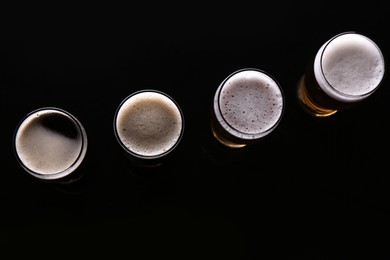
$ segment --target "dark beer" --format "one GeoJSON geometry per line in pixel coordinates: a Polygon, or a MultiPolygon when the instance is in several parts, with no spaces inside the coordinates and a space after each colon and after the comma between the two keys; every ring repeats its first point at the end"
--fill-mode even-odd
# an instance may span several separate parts
{"type": "Polygon", "coordinates": [[[85,130],[80,122],[71,114],[61,109],[49,107],[45,107],[31,112],[24,118],[18,126],[15,133],[14,144],[16,156],[22,167],[30,174],[40,179],[51,181],[63,179],[70,176],[79,166],[82,162],[85,156],[87,148],[87,138],[85,130]]]}
{"type": "Polygon", "coordinates": [[[114,120],[114,130],[117,140],[126,153],[133,158],[139,158],[138,162],[142,162],[148,165],[147,161],[152,162],[152,161],[159,162],[161,158],[173,151],[180,141],[184,130],[184,118],[181,110],[177,103],[168,95],[159,91],[153,90],[143,90],[134,93],[125,98],[119,106],[116,112],[114,120]]]}

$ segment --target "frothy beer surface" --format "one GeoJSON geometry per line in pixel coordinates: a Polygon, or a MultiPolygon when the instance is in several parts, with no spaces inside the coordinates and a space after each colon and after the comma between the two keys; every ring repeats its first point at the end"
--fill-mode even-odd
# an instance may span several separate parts
{"type": "Polygon", "coordinates": [[[39,111],[33,113],[23,120],[18,129],[15,138],[15,146],[17,154],[19,158],[26,168],[35,173],[43,175],[57,174],[66,170],[72,166],[79,158],[83,148],[83,143],[82,136],[75,122],[66,114],[60,111],[48,109],[39,111]]]}
{"type": "Polygon", "coordinates": [[[117,113],[116,122],[116,130],[119,138],[123,145],[131,152],[141,156],[157,156],[165,153],[175,146],[179,140],[181,136],[183,125],[183,121],[180,109],[169,97],[161,93],[150,91],[138,93],[129,97],[120,107],[117,113]]]}
{"type": "Polygon", "coordinates": [[[236,136],[243,139],[252,139],[260,137],[266,132],[274,127],[279,122],[283,109],[283,96],[281,90],[276,82],[269,76],[262,72],[255,70],[244,70],[234,74],[230,77],[219,87],[220,89],[217,93],[214,103],[217,118],[220,123],[227,131],[236,136]]]}
{"type": "Polygon", "coordinates": [[[346,33],[334,38],[323,45],[317,55],[315,60],[314,69],[316,78],[321,88],[330,96],[340,101],[355,101],[361,99],[366,95],[374,91],[381,81],[384,75],[384,58],[378,46],[371,40],[365,36],[355,33],[346,33]]]}

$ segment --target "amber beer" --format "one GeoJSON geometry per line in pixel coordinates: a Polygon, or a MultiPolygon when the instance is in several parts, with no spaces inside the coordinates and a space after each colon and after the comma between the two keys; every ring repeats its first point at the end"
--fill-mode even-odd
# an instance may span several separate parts
{"type": "Polygon", "coordinates": [[[181,109],[175,100],[167,94],[157,90],[149,89],[145,89],[133,93],[126,97],[119,105],[114,117],[114,129],[115,137],[129,159],[134,162],[134,166],[143,168],[154,167],[161,165],[167,157],[178,145],[183,135],[184,129],[184,117],[181,109]]]}
{"type": "Polygon", "coordinates": [[[244,68],[231,74],[220,84],[215,93],[212,105],[211,120],[211,130],[214,136],[219,142],[228,147],[235,148],[240,148],[250,144],[256,143],[269,134],[276,128],[281,120],[284,109],[284,95],[278,82],[271,76],[267,73],[261,70],[253,68],[244,68]]]}
{"type": "Polygon", "coordinates": [[[14,148],[17,160],[24,169],[33,176],[41,180],[52,182],[71,182],[78,179],[82,174],[75,170],[80,166],[86,154],[87,148],[87,137],[85,129],[78,119],[68,112],[62,109],[53,107],[44,107],[35,110],[26,115],[21,121],[17,127],[14,138],[14,148]]]}
{"type": "Polygon", "coordinates": [[[345,32],[335,36],[322,45],[318,51],[312,63],[310,63],[297,85],[297,94],[298,102],[307,113],[316,117],[327,117],[333,115],[338,111],[352,107],[360,103],[375,92],[381,83],[385,72],[385,64],[383,55],[378,45],[366,36],[355,32],[345,32]]]}

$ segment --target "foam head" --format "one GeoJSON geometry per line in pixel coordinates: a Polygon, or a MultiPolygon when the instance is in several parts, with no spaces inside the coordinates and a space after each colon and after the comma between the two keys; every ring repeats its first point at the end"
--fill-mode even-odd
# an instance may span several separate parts
{"type": "Polygon", "coordinates": [[[130,153],[138,157],[145,158],[154,158],[159,157],[171,151],[177,145],[181,138],[184,129],[182,112],[178,105],[167,95],[161,92],[150,90],[145,90],[134,93],[125,99],[118,108],[114,122],[114,129],[119,143],[130,153]]]}
{"type": "Polygon", "coordinates": [[[257,139],[264,136],[274,129],[278,124],[282,115],[284,107],[284,97],[281,89],[276,81],[270,76],[264,72],[256,69],[244,69],[235,72],[228,77],[218,88],[214,99],[214,110],[217,120],[225,130],[235,137],[242,139],[257,139]]]}
{"type": "Polygon", "coordinates": [[[380,84],[383,78],[385,69],[384,58],[378,46],[370,39],[360,34],[352,32],[348,32],[336,36],[327,42],[322,46],[317,54],[314,65],[315,76],[321,88],[330,96],[337,100],[345,102],[351,102],[361,100],[374,92],[380,84]]]}
{"type": "Polygon", "coordinates": [[[62,110],[55,108],[43,108],[34,111],[27,115],[18,126],[15,136],[15,152],[22,166],[30,173],[38,178],[47,179],[58,179],[67,175],[74,171],[79,165],[85,156],[87,145],[85,130],[78,120],[68,113],[62,110]]]}

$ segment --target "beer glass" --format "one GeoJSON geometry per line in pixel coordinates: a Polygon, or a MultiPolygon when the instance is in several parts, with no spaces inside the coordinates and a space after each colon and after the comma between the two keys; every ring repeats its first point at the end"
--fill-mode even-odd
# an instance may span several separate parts
{"type": "Polygon", "coordinates": [[[87,148],[87,137],[85,129],[78,119],[68,112],[62,109],[54,107],[44,107],[35,110],[27,114],[21,121],[17,127],[14,137],[14,150],[18,161],[24,170],[33,176],[41,180],[56,182],[72,182],[80,177],[80,173],[76,174],[75,170],[80,166],[86,154],[87,148]]]}
{"type": "Polygon", "coordinates": [[[146,168],[160,166],[167,157],[178,145],[183,135],[184,129],[184,117],[181,109],[175,100],[164,92],[152,89],[145,89],[133,93],[126,97],[119,105],[114,117],[114,129],[115,137],[129,159],[133,162],[136,167],[146,168]]]}
{"type": "Polygon", "coordinates": [[[278,125],[281,120],[284,110],[284,95],[278,82],[270,75],[264,71],[254,68],[244,68],[234,72],[224,79],[217,89],[215,93],[212,105],[211,118],[211,130],[215,138],[222,144],[231,148],[241,148],[254,143],[258,142],[272,132],[278,125]]]}
{"type": "Polygon", "coordinates": [[[299,103],[306,112],[311,115],[317,117],[327,117],[333,115],[338,111],[352,107],[360,103],[374,93],[380,85],[383,79],[385,71],[385,64],[384,57],[380,49],[376,43],[366,36],[353,31],[347,31],[339,34],[333,37],[323,44],[315,55],[314,60],[310,63],[297,85],[297,98],[299,103]]]}

